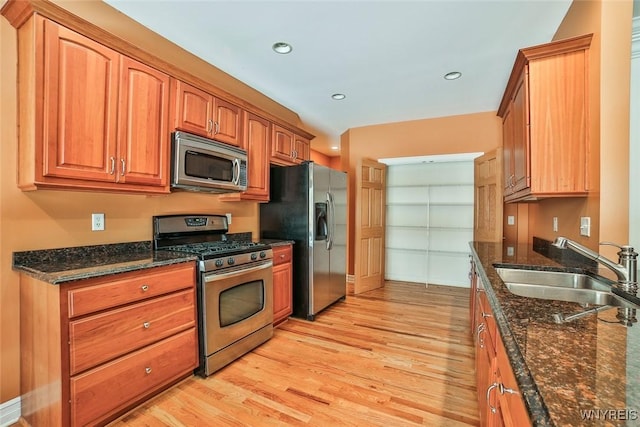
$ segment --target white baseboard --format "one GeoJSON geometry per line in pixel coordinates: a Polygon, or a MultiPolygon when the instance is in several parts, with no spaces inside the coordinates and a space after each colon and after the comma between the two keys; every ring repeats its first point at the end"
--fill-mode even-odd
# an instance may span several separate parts
{"type": "Polygon", "coordinates": [[[13,399],[0,404],[0,427],[6,427],[18,421],[21,415],[21,401],[19,396],[13,399]]]}

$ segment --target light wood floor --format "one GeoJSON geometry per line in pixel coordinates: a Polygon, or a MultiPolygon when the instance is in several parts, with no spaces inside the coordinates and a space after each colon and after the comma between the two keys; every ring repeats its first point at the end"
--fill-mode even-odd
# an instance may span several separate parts
{"type": "Polygon", "coordinates": [[[349,297],[319,314],[314,322],[291,319],[277,328],[271,340],[206,379],[195,377],[189,378],[112,424],[118,426],[236,426],[290,425],[315,426],[405,426],[409,425],[448,426],[479,425],[472,341],[468,318],[468,289],[387,282],[384,288],[349,297]]]}

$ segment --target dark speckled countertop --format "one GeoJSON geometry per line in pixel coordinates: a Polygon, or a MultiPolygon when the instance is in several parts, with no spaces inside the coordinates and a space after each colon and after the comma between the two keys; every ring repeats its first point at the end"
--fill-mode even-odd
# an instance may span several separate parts
{"type": "Polygon", "coordinates": [[[618,310],[613,308],[566,323],[556,324],[552,314],[559,313],[566,315],[580,312],[585,309],[576,303],[522,297],[512,294],[497,274],[493,264],[513,264],[532,269],[573,269],[596,272],[593,264],[580,259],[565,259],[554,253],[523,245],[508,249],[501,244],[472,242],[470,246],[496,320],[499,330],[532,420],[536,426],[640,426],[640,323],[629,327],[620,324],[616,317],[618,310]],[[585,419],[585,413],[592,416],[590,420],[585,419]]]}
{"type": "Polygon", "coordinates": [[[135,242],[129,243],[99,245],[18,252],[13,253],[13,268],[18,271],[23,272],[45,282],[58,285],[67,282],[144,269],[197,260],[194,256],[188,254],[166,251],[152,251],[151,242],[135,242]]]}

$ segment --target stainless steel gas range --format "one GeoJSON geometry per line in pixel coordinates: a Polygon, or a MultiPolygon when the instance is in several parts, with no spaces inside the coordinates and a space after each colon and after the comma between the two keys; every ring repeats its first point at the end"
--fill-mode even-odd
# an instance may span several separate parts
{"type": "Polygon", "coordinates": [[[246,241],[234,241],[227,236],[228,224],[226,216],[190,214],[153,216],[153,235],[154,249],[192,253],[198,257],[198,273],[197,288],[200,366],[195,372],[199,375],[206,377],[271,338],[273,330],[272,250],[268,245],[246,241]]]}

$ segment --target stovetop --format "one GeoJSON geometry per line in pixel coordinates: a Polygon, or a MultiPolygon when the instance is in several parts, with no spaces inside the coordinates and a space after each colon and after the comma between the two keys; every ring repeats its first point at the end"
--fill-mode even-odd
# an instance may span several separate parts
{"type": "Polygon", "coordinates": [[[222,256],[227,256],[252,252],[256,251],[267,250],[270,246],[262,243],[254,242],[218,241],[217,241],[215,242],[199,242],[167,246],[160,248],[163,250],[191,253],[197,256],[201,259],[209,259],[222,256]]]}
{"type": "Polygon", "coordinates": [[[250,232],[247,240],[231,239],[227,238],[228,226],[227,217],[223,215],[201,214],[153,216],[153,242],[155,250],[166,250],[196,255],[200,260],[199,264],[202,271],[209,271],[257,262],[272,260],[271,246],[266,243],[250,242],[250,232]]]}

